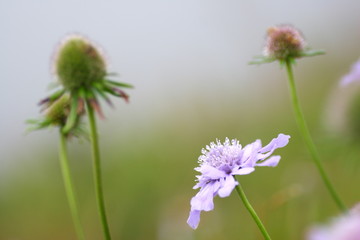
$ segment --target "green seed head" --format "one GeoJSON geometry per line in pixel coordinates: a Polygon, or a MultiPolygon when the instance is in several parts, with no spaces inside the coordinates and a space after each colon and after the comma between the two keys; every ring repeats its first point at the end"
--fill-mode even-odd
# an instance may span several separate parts
{"type": "Polygon", "coordinates": [[[97,49],[88,41],[84,38],[76,36],[69,39],[61,46],[57,55],[55,63],[56,73],[65,89],[72,91],[77,89],[81,87],[87,88],[96,82],[102,82],[106,74],[106,66],[105,62],[103,58],[97,49]]]}
{"type": "Polygon", "coordinates": [[[54,125],[58,125],[62,126],[65,125],[68,116],[70,111],[70,96],[66,94],[65,94],[54,102],[51,105],[46,111],[46,119],[54,125]]]}

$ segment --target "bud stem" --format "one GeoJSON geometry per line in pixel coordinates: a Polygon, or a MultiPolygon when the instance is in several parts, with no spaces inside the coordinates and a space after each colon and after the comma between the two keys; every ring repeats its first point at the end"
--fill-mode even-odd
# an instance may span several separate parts
{"type": "MultiPolygon", "coordinates": [[[[252,217],[259,228],[265,240],[271,240],[270,236],[266,230],[266,229],[262,222],[258,216],[254,209],[248,200],[240,184],[240,183],[235,187],[239,196],[252,217]]],[[[236,179],[235,176],[234,178],[236,179]]]]}
{"type": "Polygon", "coordinates": [[[291,59],[287,59],[285,62],[287,72],[292,103],[295,114],[296,122],[297,120],[298,127],[307,147],[318,170],[323,181],[331,196],[341,211],[347,211],[347,208],[340,198],[332,184],[326,172],[320,159],[316,148],[314,144],[309,131],[303,114],[301,110],[296,90],[296,87],[293,74],[291,59]]]}
{"type": "Polygon", "coordinates": [[[68,158],[67,155],[66,136],[60,130],[60,136],[59,155],[62,174],[66,193],[72,217],[76,232],[79,240],[85,240],[84,235],[80,220],[79,212],[78,211],[76,198],[71,176],[68,158]]]}
{"type": "Polygon", "coordinates": [[[102,227],[105,239],[107,240],[111,240],[110,232],[107,220],[105,207],[103,194],[102,181],[101,172],[100,155],[99,148],[97,131],[96,122],[94,111],[89,101],[86,101],[86,104],[89,121],[92,149],[93,162],[94,180],[96,196],[98,207],[99,214],[101,219],[102,227]]]}

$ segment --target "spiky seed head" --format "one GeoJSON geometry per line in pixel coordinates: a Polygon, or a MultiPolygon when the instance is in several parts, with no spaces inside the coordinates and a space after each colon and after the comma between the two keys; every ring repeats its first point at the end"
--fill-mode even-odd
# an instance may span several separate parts
{"type": "Polygon", "coordinates": [[[64,126],[65,124],[70,111],[70,106],[71,100],[70,102],[70,97],[68,94],[64,94],[63,96],[53,102],[47,110],[46,108],[46,119],[54,125],[64,126]]]}
{"type": "Polygon", "coordinates": [[[300,31],[290,25],[280,25],[278,26],[270,27],[267,32],[266,43],[264,49],[264,54],[265,56],[279,60],[285,60],[289,58],[295,58],[299,57],[304,50],[305,46],[305,41],[300,31]]]}
{"type": "Polygon", "coordinates": [[[85,37],[74,36],[67,39],[60,47],[55,58],[55,72],[65,89],[70,90],[75,90],[81,87],[85,87],[86,88],[90,86],[94,83],[103,81],[106,74],[106,65],[104,59],[100,53],[85,37]]]}

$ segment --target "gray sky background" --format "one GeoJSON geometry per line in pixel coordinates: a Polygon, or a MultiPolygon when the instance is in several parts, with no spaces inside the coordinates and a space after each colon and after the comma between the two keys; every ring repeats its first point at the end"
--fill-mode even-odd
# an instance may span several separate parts
{"type": "MultiPolygon", "coordinates": [[[[266,78],[270,73],[276,76],[280,76],[278,68],[273,66],[251,67],[246,64],[255,55],[260,54],[266,29],[271,25],[283,23],[290,23],[301,29],[312,47],[326,49],[330,60],[328,66],[336,68],[339,73],[345,73],[349,67],[360,55],[360,1],[353,0],[337,1],[333,0],[301,1],[276,0],[272,1],[210,0],[173,0],[97,1],[93,0],[83,1],[20,0],[0,1],[0,41],[1,51],[0,64],[1,68],[0,75],[1,88],[0,101],[1,116],[0,121],[0,171],[9,169],[10,163],[32,149],[37,147],[39,143],[52,139],[46,131],[28,136],[23,135],[26,128],[24,120],[39,117],[37,102],[49,93],[47,87],[54,79],[50,72],[50,61],[56,45],[66,34],[75,32],[82,33],[103,47],[110,63],[109,70],[121,74],[115,79],[133,84],[137,88],[129,91],[132,103],[128,105],[116,100],[116,112],[107,108],[108,125],[101,123],[104,130],[109,126],[118,126],[126,133],[139,129],[146,131],[162,116],[176,113],[176,105],[184,110],[196,100],[209,107],[217,105],[217,99],[212,96],[235,95],[241,95],[243,99],[256,95],[259,101],[263,100],[260,94],[266,90],[275,93],[276,85],[264,82],[262,86],[253,79],[266,78]]],[[[328,80],[336,84],[341,74],[333,76],[328,80]]],[[[311,68],[312,59],[300,67],[311,68]]]]}

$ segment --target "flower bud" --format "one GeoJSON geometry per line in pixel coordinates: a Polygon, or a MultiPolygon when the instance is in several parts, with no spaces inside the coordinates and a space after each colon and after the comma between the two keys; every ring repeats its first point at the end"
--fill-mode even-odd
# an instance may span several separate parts
{"type": "Polygon", "coordinates": [[[305,47],[305,43],[304,39],[302,35],[298,30],[293,27],[289,25],[282,25],[278,26],[270,27],[267,32],[266,44],[264,50],[264,54],[266,57],[273,58],[279,60],[286,60],[290,58],[295,58],[300,57],[305,47]]]}
{"type": "Polygon", "coordinates": [[[70,38],[66,41],[62,45],[58,51],[57,55],[55,59],[55,70],[58,77],[64,88],[71,91],[76,90],[81,87],[85,87],[86,88],[90,86],[94,83],[103,81],[106,74],[106,65],[104,59],[96,48],[88,41],[82,37],[76,36],[70,38]]]}
{"type": "Polygon", "coordinates": [[[47,120],[53,125],[58,125],[62,126],[66,124],[65,123],[69,114],[70,110],[70,96],[66,94],[65,94],[54,102],[54,104],[53,102],[47,110],[46,108],[46,113],[45,115],[47,120]]]}

